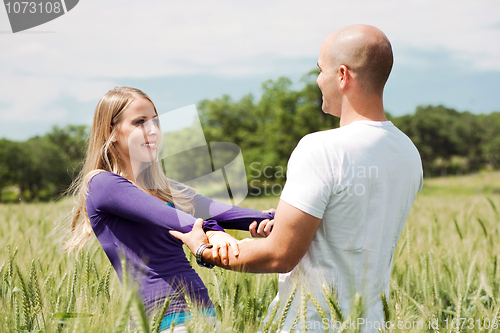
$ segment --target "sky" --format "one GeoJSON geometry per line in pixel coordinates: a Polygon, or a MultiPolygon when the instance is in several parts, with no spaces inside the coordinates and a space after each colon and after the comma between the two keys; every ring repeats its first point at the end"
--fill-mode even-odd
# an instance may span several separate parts
{"type": "Polygon", "coordinates": [[[250,92],[259,99],[262,82],[284,76],[293,80],[295,89],[300,89],[302,77],[316,67],[321,43],[331,32],[344,26],[358,23],[374,25],[384,31],[392,43],[395,61],[385,92],[384,107],[394,116],[413,113],[418,105],[442,104],[460,111],[469,111],[476,114],[500,111],[500,1],[431,0],[387,1],[360,0],[344,1],[323,0],[249,1],[198,0],[184,1],[158,0],[138,1],[81,0],[76,7],[59,18],[23,32],[12,33],[5,7],[0,6],[0,138],[20,141],[48,132],[54,126],[62,127],[68,124],[91,124],[94,110],[99,98],[115,86],[133,86],[145,91],[155,103],[161,113],[229,94],[236,101],[250,92]]]}

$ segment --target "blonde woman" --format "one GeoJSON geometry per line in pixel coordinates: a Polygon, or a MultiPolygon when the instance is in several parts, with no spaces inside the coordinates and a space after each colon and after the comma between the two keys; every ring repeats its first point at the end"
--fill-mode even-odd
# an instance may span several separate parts
{"type": "Polygon", "coordinates": [[[221,226],[233,229],[248,230],[251,224],[252,235],[256,233],[256,222],[265,221],[258,226],[260,235],[267,235],[274,215],[273,211],[259,212],[254,210],[229,206],[197,194],[195,190],[184,185],[168,180],[163,173],[157,157],[161,134],[156,108],[150,98],[139,89],[120,87],[112,90],[102,97],[96,108],[85,163],[79,179],[73,185],[76,201],[72,217],[71,236],[65,247],[69,250],[75,249],[79,252],[94,233],[118,275],[122,279],[121,255],[126,258],[127,271],[138,279],[140,290],[146,309],[150,311],[169,297],[171,301],[161,325],[161,330],[167,329],[173,324],[182,330],[182,323],[190,319],[184,296],[186,292],[202,308],[204,316],[215,317],[215,312],[203,282],[191,266],[182,249],[182,242],[170,235],[169,230],[189,232],[196,220],[195,216],[204,216],[208,213],[212,217],[203,223],[214,249],[213,253],[227,259],[227,251],[231,248],[237,255],[238,247],[235,239],[225,233],[221,226]]]}

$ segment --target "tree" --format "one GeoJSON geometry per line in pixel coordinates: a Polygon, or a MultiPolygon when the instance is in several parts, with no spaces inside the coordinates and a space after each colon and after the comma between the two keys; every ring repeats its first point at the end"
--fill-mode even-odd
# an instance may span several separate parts
{"type": "Polygon", "coordinates": [[[485,164],[486,164],[494,168],[500,168],[500,112],[496,112],[488,115],[481,115],[478,122],[480,126],[480,131],[479,129],[480,136],[481,156],[485,164]]]}
{"type": "Polygon", "coordinates": [[[23,157],[21,156],[22,154],[21,145],[17,142],[10,141],[5,139],[1,139],[0,142],[0,201],[2,201],[2,190],[9,186],[16,185],[21,178],[22,174],[20,168],[20,163],[23,157]]]}
{"type": "Polygon", "coordinates": [[[445,175],[449,172],[467,172],[478,169],[482,166],[481,140],[482,124],[478,121],[478,117],[468,112],[461,112],[441,106],[418,106],[415,114],[394,118],[392,120],[394,124],[409,136],[420,152],[424,169],[427,175],[433,175],[438,174],[445,175]]]}
{"type": "Polygon", "coordinates": [[[339,119],[323,113],[321,109],[322,100],[320,91],[315,82],[310,79],[316,76],[318,72],[313,71],[303,78],[305,86],[301,91],[295,91],[291,89],[291,81],[283,77],[275,81],[270,80],[262,83],[263,94],[259,102],[255,104],[251,95],[244,96],[240,101],[233,102],[228,95],[211,101],[205,100],[200,103],[201,121],[208,141],[229,142],[236,143],[241,149],[244,157],[249,183],[256,180],[261,184],[284,183],[287,161],[298,142],[304,135],[313,132],[338,127],[339,119]]]}
{"type": "Polygon", "coordinates": [[[79,172],[85,153],[87,130],[87,126],[74,126],[70,125],[65,128],[54,127],[51,132],[41,137],[37,136],[24,142],[13,142],[6,140],[0,140],[0,190],[8,186],[17,186],[23,199],[28,200],[44,200],[62,194],[68,187],[79,172]]]}
{"type": "Polygon", "coordinates": [[[86,125],[69,125],[64,128],[53,127],[52,131],[46,134],[45,138],[59,148],[66,156],[67,172],[70,179],[74,179],[81,169],[84,157],[85,157],[87,145],[87,141],[89,129],[86,125]]]}

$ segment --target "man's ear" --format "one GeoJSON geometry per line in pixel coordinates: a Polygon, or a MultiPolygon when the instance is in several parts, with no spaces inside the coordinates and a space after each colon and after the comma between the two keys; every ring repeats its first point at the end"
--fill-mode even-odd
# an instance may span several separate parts
{"type": "Polygon", "coordinates": [[[350,74],[348,69],[345,65],[341,65],[338,71],[339,75],[338,80],[339,78],[339,87],[342,89],[346,88],[346,87],[350,80],[350,74]]]}

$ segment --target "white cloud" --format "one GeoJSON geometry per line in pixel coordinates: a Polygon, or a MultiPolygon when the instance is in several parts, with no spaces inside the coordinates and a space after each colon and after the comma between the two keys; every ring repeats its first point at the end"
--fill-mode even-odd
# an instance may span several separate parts
{"type": "MultiPolygon", "coordinates": [[[[344,2],[328,0],[230,1],[215,0],[205,1],[156,0],[152,1],[123,0],[119,1],[100,0],[96,1],[80,1],[75,8],[62,17],[23,33],[11,34],[5,32],[10,29],[5,12],[0,8],[0,103],[9,107],[0,108],[2,121],[24,118],[41,119],[48,116],[43,106],[49,105],[63,94],[69,95],[80,101],[97,100],[113,83],[114,78],[138,78],[188,74],[210,74],[226,76],[246,76],[281,73],[290,75],[309,70],[299,66],[285,66],[281,63],[296,63],[298,59],[316,59],[322,40],[332,31],[343,26],[356,23],[365,23],[377,26],[386,33],[397,50],[442,51],[452,55],[450,59],[470,65],[470,70],[500,70],[500,31],[497,27],[500,2],[487,0],[477,1],[426,0],[402,1],[375,1],[363,0],[344,2]]],[[[402,51],[397,61],[411,65],[416,57],[402,51]]],[[[65,115],[55,109],[49,117],[55,120],[65,115]]]]}
{"type": "Polygon", "coordinates": [[[499,1],[415,1],[405,2],[383,1],[354,1],[341,3],[329,0],[303,1],[261,1],[243,2],[212,0],[213,1],[120,1],[120,6],[114,1],[82,1],[67,15],[34,29],[52,30],[57,33],[45,34],[3,35],[0,41],[2,49],[0,60],[19,70],[48,74],[61,73],[82,76],[139,77],[201,72],[220,72],[225,64],[247,65],[254,58],[266,53],[284,58],[316,57],[322,41],[330,32],[342,26],[355,23],[372,23],[385,31],[393,43],[425,49],[441,48],[464,54],[481,67],[488,65],[500,70],[500,45],[492,42],[498,40],[500,30],[487,28],[497,23],[500,6],[499,1]]]}
{"type": "Polygon", "coordinates": [[[83,103],[94,99],[114,86],[113,82],[87,79],[80,79],[68,77],[54,77],[48,78],[44,76],[10,75],[8,82],[2,82],[2,87],[0,93],[0,100],[6,104],[11,104],[6,108],[0,108],[0,118],[4,122],[12,121],[17,122],[24,120],[30,121],[53,122],[64,119],[65,120],[71,118],[70,110],[65,109],[59,105],[54,105],[54,101],[64,95],[83,103]]]}

